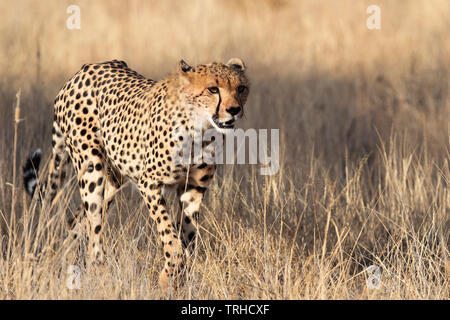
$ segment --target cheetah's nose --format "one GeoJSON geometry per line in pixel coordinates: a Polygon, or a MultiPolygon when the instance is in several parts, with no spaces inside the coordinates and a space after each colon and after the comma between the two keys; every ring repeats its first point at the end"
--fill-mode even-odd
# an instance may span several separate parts
{"type": "Polygon", "coordinates": [[[235,106],[231,107],[225,110],[229,113],[233,116],[234,116],[240,113],[242,108],[239,106],[235,106]]]}

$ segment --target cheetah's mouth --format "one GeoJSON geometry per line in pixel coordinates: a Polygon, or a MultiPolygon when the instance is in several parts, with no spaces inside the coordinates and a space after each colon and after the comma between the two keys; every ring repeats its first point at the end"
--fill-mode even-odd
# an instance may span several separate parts
{"type": "Polygon", "coordinates": [[[234,121],[235,123],[234,119],[232,119],[228,121],[222,123],[217,121],[217,123],[215,120],[215,122],[219,128],[226,129],[230,129],[234,128],[234,121]]]}
{"type": "Polygon", "coordinates": [[[217,116],[216,115],[212,117],[211,122],[216,129],[233,129],[234,127],[235,119],[233,118],[224,122],[220,122],[217,116]]]}

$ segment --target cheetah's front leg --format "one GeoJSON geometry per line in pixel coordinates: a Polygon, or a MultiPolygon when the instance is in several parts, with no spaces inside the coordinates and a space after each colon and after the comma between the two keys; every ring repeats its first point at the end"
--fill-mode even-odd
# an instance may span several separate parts
{"type": "Polygon", "coordinates": [[[150,180],[141,180],[138,186],[150,212],[151,217],[157,224],[157,231],[159,234],[164,248],[165,264],[159,278],[159,284],[162,289],[167,289],[170,281],[176,277],[178,279],[180,272],[184,265],[184,258],[182,245],[180,239],[179,239],[174,225],[167,211],[165,201],[162,195],[162,187],[157,182],[150,180]]]}
{"type": "Polygon", "coordinates": [[[187,185],[180,185],[177,191],[179,196],[181,209],[180,215],[178,216],[177,221],[181,226],[181,233],[183,241],[183,245],[191,254],[194,249],[194,241],[198,228],[197,224],[199,215],[200,206],[203,200],[204,194],[215,172],[215,165],[200,164],[191,168],[189,174],[187,185]]]}

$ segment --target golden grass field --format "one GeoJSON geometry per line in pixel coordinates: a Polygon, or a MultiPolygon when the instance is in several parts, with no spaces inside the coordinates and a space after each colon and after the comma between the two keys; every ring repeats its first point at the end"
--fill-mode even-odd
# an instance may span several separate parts
{"type": "MultiPolygon", "coordinates": [[[[0,1],[0,299],[412,299],[448,299],[450,267],[449,253],[450,181],[450,2],[446,0],[382,1],[269,0],[261,1],[19,1],[0,1]],[[101,269],[82,269],[80,290],[69,290],[66,286],[71,253],[65,222],[65,212],[76,209],[79,198],[73,171],[60,193],[53,213],[43,212],[31,204],[22,188],[21,165],[32,149],[42,147],[46,161],[51,150],[52,101],[61,87],[83,64],[114,59],[125,60],[131,68],[152,79],[159,79],[174,70],[181,57],[192,64],[214,61],[226,61],[236,55],[247,63],[251,88],[244,119],[238,125],[243,128],[280,128],[280,171],[274,176],[261,176],[257,165],[227,165],[220,169],[206,195],[200,218],[201,231],[191,273],[184,287],[166,294],[159,290],[157,280],[163,261],[163,253],[144,204],[135,188],[128,184],[119,193],[109,214],[105,237],[108,260],[101,269]],[[66,29],[66,7],[75,3],[81,7],[81,30],[66,29]],[[381,8],[381,30],[368,30],[366,7],[376,2],[381,8]],[[369,289],[367,268],[373,264],[381,268],[379,289],[369,289]],[[16,93],[20,90],[20,122],[15,122],[16,93]]],[[[172,212],[177,209],[175,201],[171,199],[172,212]]]]}

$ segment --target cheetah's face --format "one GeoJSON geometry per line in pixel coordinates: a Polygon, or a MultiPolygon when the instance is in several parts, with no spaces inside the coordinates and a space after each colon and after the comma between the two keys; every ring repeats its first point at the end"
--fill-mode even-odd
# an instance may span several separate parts
{"type": "Polygon", "coordinates": [[[244,110],[244,105],[247,99],[249,91],[249,84],[245,72],[246,67],[243,61],[238,58],[232,58],[227,64],[217,63],[192,67],[182,60],[179,62],[179,72],[180,76],[183,80],[182,92],[188,104],[192,106],[201,118],[220,131],[227,129],[233,128],[236,120],[242,117],[244,110]]]}

